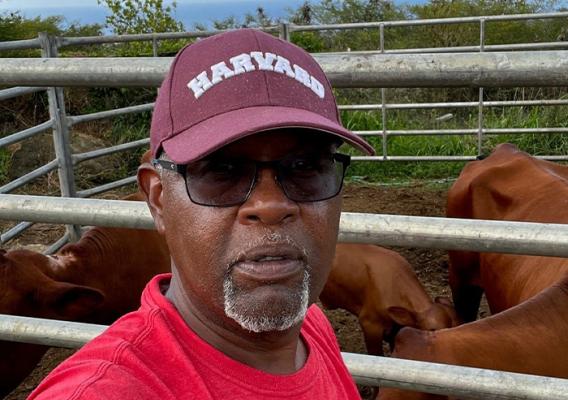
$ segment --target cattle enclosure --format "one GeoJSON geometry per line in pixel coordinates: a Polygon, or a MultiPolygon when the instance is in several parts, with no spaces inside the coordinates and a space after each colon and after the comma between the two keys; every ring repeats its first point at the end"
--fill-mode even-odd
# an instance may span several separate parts
{"type": "MultiPolygon", "coordinates": [[[[458,51],[477,51],[484,54],[443,55],[456,49],[416,49],[412,52],[393,52],[385,50],[382,38],[378,52],[370,54],[356,53],[322,55],[317,57],[336,87],[355,87],[360,86],[380,88],[383,103],[372,105],[345,105],[344,109],[378,109],[386,116],[387,109],[396,107],[419,108],[423,107],[444,108],[449,104],[426,104],[390,105],[385,102],[384,87],[443,86],[473,86],[479,89],[480,100],[477,104],[450,105],[454,107],[478,107],[480,124],[476,130],[429,130],[398,132],[387,129],[385,118],[382,129],[358,134],[382,136],[382,155],[371,160],[396,160],[387,153],[387,137],[399,135],[436,135],[473,134],[477,136],[479,150],[485,134],[497,133],[483,127],[483,108],[496,105],[483,103],[483,88],[493,86],[568,86],[568,61],[565,51],[531,52],[536,46],[484,47],[483,42],[484,25],[489,17],[473,20],[480,24],[480,44],[477,48],[458,49],[458,51]],[[501,50],[519,50],[523,52],[489,54],[501,50]],[[407,65],[407,69],[397,69],[392,65],[407,65]],[[432,69],[428,68],[429,63],[436,66],[432,69]]],[[[343,240],[361,241],[412,246],[421,241],[420,247],[448,248],[458,241],[457,248],[488,249],[507,251],[566,256],[568,237],[566,227],[526,226],[519,224],[473,224],[457,227],[455,221],[383,218],[366,225],[355,215],[345,215],[342,222],[343,240]],[[393,228],[392,232],[385,232],[385,221],[393,228]],[[541,230],[535,234],[535,227],[541,230]]],[[[94,85],[109,86],[158,84],[170,60],[137,59],[125,61],[110,59],[107,64],[102,60],[45,60],[35,65],[31,59],[25,69],[18,61],[5,61],[0,64],[3,84],[38,85],[94,85]],[[113,67],[112,75],[107,69],[113,67]]],[[[65,116],[62,88],[49,88],[48,92],[52,119],[39,126],[2,139],[1,145],[5,146],[48,129],[54,129],[57,158],[46,165],[0,188],[1,193],[9,193],[35,178],[59,168],[62,197],[87,197],[133,182],[132,177],[78,193],[74,185],[73,165],[98,156],[147,145],[145,140],[79,154],[71,154],[68,143],[70,126],[81,121],[110,117],[125,112],[135,112],[151,109],[151,104],[83,116],[65,116]]],[[[79,203],[62,203],[59,210],[45,199],[20,198],[2,195],[3,219],[19,218],[32,222],[22,222],[1,235],[3,243],[15,237],[35,221],[57,221],[72,224],[104,224],[104,210],[112,207],[98,203],[80,203],[93,205],[90,218],[79,203]]],[[[134,213],[125,209],[108,213],[113,223],[150,227],[146,216],[138,210],[134,213]]],[[[55,56],[58,42],[42,35],[36,42],[12,46],[42,45],[46,57],[55,56]]],[[[70,225],[67,233],[47,251],[53,251],[70,238],[75,239],[79,233],[79,225],[70,225]]],[[[33,87],[29,89],[10,89],[0,92],[3,99],[32,90],[45,90],[33,87]]],[[[565,127],[538,128],[535,132],[564,134],[568,131],[565,127]]],[[[546,43],[537,48],[565,49],[566,43],[546,43]]],[[[389,212],[384,209],[348,209],[344,211],[389,212]]],[[[284,25],[279,29],[284,39],[293,27],[284,25]]],[[[550,106],[568,104],[567,100],[559,99],[546,104],[550,106]]],[[[383,32],[388,23],[377,23],[371,26],[383,32]]],[[[456,160],[472,160],[474,155],[453,157],[456,160]]],[[[408,156],[404,159],[426,160],[432,157],[408,156]]],[[[152,40],[156,49],[159,36],[154,35],[145,38],[152,40]]],[[[566,161],[567,155],[546,158],[566,161]]],[[[79,44],[69,38],[59,43],[79,44]]],[[[568,13],[540,17],[566,17],[568,13]]],[[[127,40],[137,40],[142,38],[133,36],[127,40]]],[[[89,43],[104,40],[92,38],[89,43]]],[[[417,215],[433,215],[422,211],[417,215]]],[[[334,26],[319,29],[340,29],[334,26]]],[[[464,21],[444,21],[451,24],[464,21]]]]}

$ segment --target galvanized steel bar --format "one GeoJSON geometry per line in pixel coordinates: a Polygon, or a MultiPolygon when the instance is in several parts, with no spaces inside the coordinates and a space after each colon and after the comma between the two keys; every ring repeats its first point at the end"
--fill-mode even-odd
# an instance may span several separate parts
{"type": "Polygon", "coordinates": [[[137,181],[137,177],[135,176],[125,178],[106,184],[85,190],[77,192],[78,197],[87,198],[95,195],[101,193],[131,184],[135,184],[137,181]]]}
{"type": "MultiPolygon", "coordinates": [[[[482,153],[483,135],[484,131],[483,129],[484,125],[484,90],[482,86],[478,90],[478,97],[479,101],[478,110],[478,121],[477,144],[477,154],[481,155],[482,153]]],[[[485,19],[481,17],[480,21],[480,44],[479,51],[480,53],[484,52],[485,40],[485,19]]]]}
{"type": "Polygon", "coordinates": [[[149,138],[139,140],[118,145],[83,153],[75,154],[73,156],[73,160],[74,164],[80,163],[91,159],[112,154],[118,152],[126,150],[133,149],[145,146],[149,144],[150,140],[149,138]]]}
{"type": "Polygon", "coordinates": [[[550,19],[568,17],[568,12],[556,12],[552,13],[526,14],[497,15],[448,18],[423,19],[419,20],[404,20],[392,21],[370,22],[359,23],[337,24],[305,25],[299,25],[291,24],[290,31],[308,31],[331,30],[360,29],[367,28],[377,28],[379,24],[383,24],[387,27],[442,25],[472,23],[479,22],[479,18],[484,18],[488,21],[508,21],[538,19],[550,19]]]}
{"type": "MultiPolygon", "coordinates": [[[[76,197],[75,179],[73,167],[72,152],[70,144],[70,137],[69,126],[66,117],[66,109],[63,88],[59,87],[51,87],[47,90],[50,116],[53,121],[53,144],[58,163],[58,173],[60,192],[62,197],[76,197]]],[[[58,56],[58,49],[55,39],[44,32],[40,32],[39,39],[41,44],[43,61],[58,56]]],[[[81,235],[80,227],[77,225],[67,225],[66,228],[72,241],[78,241],[81,235]]]]}
{"type": "MultiPolygon", "coordinates": [[[[518,254],[545,255],[563,257],[568,257],[568,224],[550,224],[423,217],[353,213],[342,213],[339,240],[347,242],[374,243],[388,245],[488,252],[501,252],[518,254]]],[[[13,220],[21,220],[51,223],[70,223],[99,226],[121,226],[133,228],[150,229],[154,227],[152,219],[146,204],[142,202],[15,195],[0,195],[0,219],[13,220]]]]}
{"type": "Polygon", "coordinates": [[[133,113],[139,113],[152,110],[154,106],[154,102],[145,104],[121,108],[105,111],[82,115],[72,116],[68,116],[67,119],[68,123],[70,126],[86,122],[103,119],[115,117],[122,115],[133,113]]]}
{"type": "MultiPolygon", "coordinates": [[[[537,52],[483,53],[386,55],[379,53],[360,55],[348,52],[341,54],[313,54],[334,86],[351,88],[362,87],[465,87],[568,86],[568,51],[542,51],[537,52]]],[[[92,58],[52,59],[0,59],[0,85],[20,85],[41,86],[46,85],[69,86],[159,86],[171,62],[171,58],[92,58]]]]}
{"type": "Polygon", "coordinates": [[[12,88],[0,90],[0,101],[3,101],[12,98],[27,94],[29,94],[47,90],[43,87],[14,87],[12,88]]]}
{"type": "MultiPolygon", "coordinates": [[[[568,400],[568,380],[562,379],[482,369],[366,355],[342,352],[342,357],[349,371],[357,383],[372,386],[390,387],[477,399],[509,399],[542,400],[547,399],[568,400]]],[[[68,348],[79,348],[102,333],[108,326],[91,324],[5,315],[0,315],[0,340],[14,341],[68,348]]]]}
{"type": "Polygon", "coordinates": [[[568,379],[563,379],[475,368],[383,357],[377,357],[360,354],[348,353],[342,353],[343,358],[352,376],[357,383],[365,385],[397,388],[446,395],[451,397],[486,400],[492,399],[499,400],[512,399],[537,400],[568,400],[568,379]]]}
{"type": "MultiPolygon", "coordinates": [[[[381,140],[382,148],[382,155],[385,160],[388,155],[388,142],[387,131],[388,127],[387,122],[386,94],[386,89],[384,87],[380,89],[381,99],[381,110],[382,142],[381,140]]],[[[384,24],[379,24],[379,51],[384,55],[385,47],[384,28],[384,24]]]]}
{"type": "Polygon", "coordinates": [[[21,222],[16,225],[0,235],[0,243],[4,244],[13,239],[19,236],[30,227],[35,224],[33,222],[29,222],[25,221],[27,222],[21,222]]]}
{"type": "MultiPolygon", "coordinates": [[[[405,162],[412,161],[412,162],[419,161],[436,161],[434,162],[443,161],[473,161],[477,159],[477,156],[389,156],[385,159],[381,156],[351,156],[352,161],[368,161],[372,162],[383,161],[401,161],[405,162]]],[[[568,155],[564,156],[556,155],[544,155],[542,156],[533,156],[533,157],[545,160],[554,161],[568,161],[568,155]]]]}
{"type": "Polygon", "coordinates": [[[0,139],[0,148],[4,147],[23,140],[41,133],[53,128],[54,124],[54,120],[50,120],[35,126],[16,133],[10,135],[0,139]]]}
{"type": "MultiPolygon", "coordinates": [[[[414,130],[387,130],[387,135],[390,136],[427,135],[464,135],[477,134],[479,129],[469,128],[465,128],[463,129],[436,129],[414,130]]],[[[483,128],[483,134],[502,134],[506,133],[519,134],[524,134],[531,133],[535,134],[558,133],[568,133],[568,128],[560,127],[553,127],[549,128],[483,128]]],[[[382,130],[370,130],[366,131],[352,131],[361,136],[381,136],[383,132],[382,130]]]]}
{"type": "Polygon", "coordinates": [[[514,133],[518,134],[529,133],[568,133],[568,128],[560,127],[552,127],[548,128],[485,128],[483,133],[490,134],[514,133]]]}
{"type": "MultiPolygon", "coordinates": [[[[463,129],[439,129],[417,130],[387,130],[387,135],[390,136],[421,135],[461,135],[476,134],[478,130],[469,128],[465,128],[463,129]]],[[[382,130],[371,130],[367,131],[352,131],[361,136],[378,136],[382,135],[382,130]]]]}
{"type": "MultiPolygon", "coordinates": [[[[476,107],[480,104],[476,101],[470,102],[446,102],[424,103],[392,103],[384,105],[388,109],[427,109],[450,108],[465,108],[476,107]]],[[[484,101],[484,107],[509,107],[532,106],[559,106],[568,105],[568,100],[516,100],[512,101],[484,101]]],[[[352,110],[369,111],[382,109],[382,104],[361,104],[357,105],[340,105],[337,107],[341,110],[352,110]]]]}
{"type": "Polygon", "coordinates": [[[74,322],[44,319],[17,316],[0,314],[0,340],[13,341],[67,348],[78,348],[82,346],[104,331],[108,326],[74,322]]]}
{"type": "MultiPolygon", "coordinates": [[[[543,42],[541,43],[525,43],[511,44],[489,45],[485,45],[483,48],[484,51],[489,52],[517,51],[544,50],[563,50],[568,49],[568,42],[543,42]]],[[[475,45],[473,46],[438,47],[432,48],[420,48],[398,49],[394,49],[386,50],[385,53],[390,54],[407,54],[430,53],[454,53],[475,52],[479,52],[481,46],[475,45]]],[[[364,53],[365,51],[360,52],[364,53]]]]}
{"type": "MultiPolygon", "coordinates": [[[[58,37],[58,43],[59,47],[68,46],[85,45],[111,43],[119,43],[141,41],[163,40],[191,38],[198,38],[212,36],[219,33],[225,32],[227,30],[216,30],[212,31],[175,32],[159,33],[136,34],[120,35],[91,36],[87,37],[58,37]]],[[[278,32],[279,26],[269,26],[271,27],[255,28],[265,32],[278,32]]]]}
{"type": "Polygon", "coordinates": [[[0,195],[0,219],[13,220],[21,220],[59,224],[66,223],[71,223],[80,225],[126,227],[140,229],[154,229],[154,224],[146,204],[142,202],[137,202],[117,200],[86,199],[72,198],[18,195],[0,195]]]}
{"type": "MultiPolygon", "coordinates": [[[[473,161],[477,159],[476,156],[389,156],[385,158],[381,156],[351,156],[351,161],[367,161],[371,162],[384,161],[399,161],[403,162],[428,161],[473,161]]],[[[568,159],[568,156],[565,158],[568,159]]]]}
{"type": "Polygon", "coordinates": [[[12,41],[0,42],[0,51],[11,50],[37,49],[41,47],[39,39],[35,38],[36,39],[32,39],[12,41]]]}
{"type": "Polygon", "coordinates": [[[43,253],[46,254],[53,254],[60,250],[63,246],[69,242],[69,233],[70,232],[66,231],[63,236],[46,248],[43,253]]]}
{"type": "Polygon", "coordinates": [[[7,184],[0,187],[0,193],[3,194],[9,193],[14,190],[26,184],[31,181],[48,173],[58,168],[58,161],[59,160],[55,159],[44,165],[12,181],[7,184]]]}

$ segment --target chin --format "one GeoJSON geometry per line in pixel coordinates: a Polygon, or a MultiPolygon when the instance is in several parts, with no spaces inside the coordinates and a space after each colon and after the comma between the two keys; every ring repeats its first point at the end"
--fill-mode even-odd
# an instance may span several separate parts
{"type": "Polygon", "coordinates": [[[301,323],[305,316],[310,302],[309,273],[305,272],[301,285],[292,288],[281,285],[269,285],[243,290],[235,286],[230,278],[226,279],[224,283],[224,304],[225,314],[245,330],[257,333],[266,332],[285,331],[301,323]]]}

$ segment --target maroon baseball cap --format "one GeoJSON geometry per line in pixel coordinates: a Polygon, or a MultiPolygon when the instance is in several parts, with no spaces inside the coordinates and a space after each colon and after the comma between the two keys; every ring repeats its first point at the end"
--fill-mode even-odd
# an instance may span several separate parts
{"type": "Polygon", "coordinates": [[[236,140],[258,132],[282,128],[304,128],[305,132],[322,131],[332,134],[349,143],[365,153],[374,154],[373,148],[361,138],[341,126],[334,96],[329,82],[317,62],[304,50],[290,43],[254,29],[240,29],[213,36],[196,42],[183,48],[176,56],[158,94],[152,118],[151,131],[151,148],[154,158],[163,149],[175,163],[187,163],[201,158],[236,140]]]}

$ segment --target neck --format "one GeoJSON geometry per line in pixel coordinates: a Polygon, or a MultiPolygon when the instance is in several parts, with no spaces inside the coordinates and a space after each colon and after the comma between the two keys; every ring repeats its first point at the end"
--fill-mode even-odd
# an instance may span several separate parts
{"type": "Polygon", "coordinates": [[[278,375],[295,373],[304,365],[307,359],[307,349],[300,337],[300,324],[285,331],[277,331],[257,333],[243,329],[235,322],[225,316],[221,317],[208,313],[206,307],[199,306],[193,300],[188,297],[174,273],[166,294],[167,298],[176,308],[188,326],[202,339],[229,357],[246,365],[265,372],[278,375]]]}

